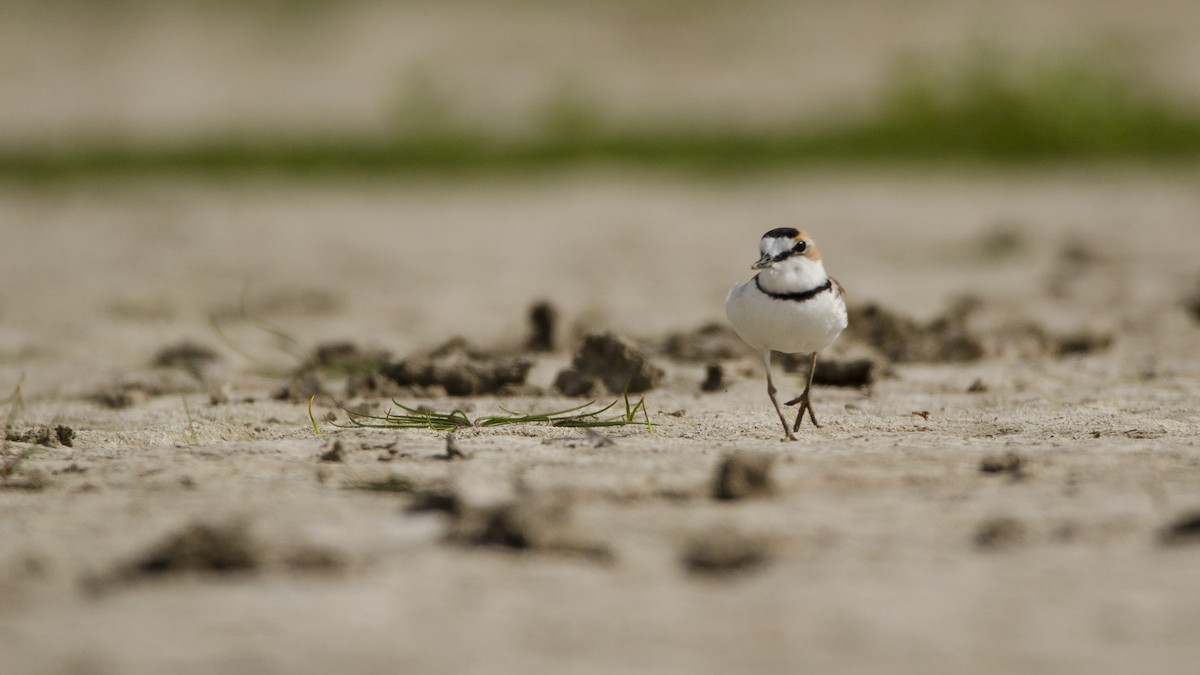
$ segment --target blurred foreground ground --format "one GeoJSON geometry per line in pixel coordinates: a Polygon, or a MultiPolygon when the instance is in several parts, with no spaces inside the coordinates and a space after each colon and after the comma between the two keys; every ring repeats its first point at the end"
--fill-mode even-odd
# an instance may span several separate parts
{"type": "MultiPolygon", "coordinates": [[[[68,425],[78,434],[73,446],[38,450],[0,488],[0,651],[12,672],[594,672],[1093,672],[1189,672],[1200,654],[1200,547],[1185,532],[1164,544],[1163,528],[1200,507],[1200,366],[1194,356],[1200,325],[1184,306],[1200,275],[1200,196],[1194,171],[1097,169],[1007,173],[817,172],[712,182],[594,172],[531,180],[354,184],[103,182],[0,190],[6,244],[0,253],[0,388],[6,394],[23,375],[25,404],[13,426],[68,425]],[[818,387],[815,401],[825,429],[803,428],[800,442],[782,445],[752,356],[726,362],[727,386],[701,394],[702,365],[667,362],[667,382],[646,396],[655,428],[618,427],[605,447],[577,430],[525,427],[461,432],[457,441],[472,459],[443,461],[444,435],[426,431],[311,430],[304,404],[271,400],[281,382],[217,337],[208,315],[224,316],[233,344],[276,365],[290,362],[259,327],[235,319],[238,305],[308,347],[332,338],[408,353],[460,334],[483,346],[520,341],[527,305],[541,297],[557,303],[566,324],[651,339],[718,318],[727,286],[749,275],[761,232],[787,224],[808,228],[852,298],[925,320],[965,293],[977,296],[985,339],[1013,320],[1058,332],[1095,331],[1112,342],[1079,356],[1002,350],[967,363],[891,364],[892,374],[865,390],[818,387]],[[573,505],[564,529],[593,548],[515,552],[443,542],[454,517],[404,511],[414,497],[351,488],[388,478],[449,486],[466,503],[565,501],[573,505]],[[241,534],[209,544],[247,573],[131,575],[129,563],[196,523],[231,527],[241,534]],[[716,463],[731,450],[775,455],[773,497],[722,503],[707,497],[716,463]],[[207,381],[149,366],[155,352],[184,338],[212,347],[230,399],[212,406],[207,381]],[[113,410],[88,398],[96,390],[131,377],[170,382],[166,391],[113,410]],[[704,575],[686,570],[695,558],[759,562],[744,570],[704,575]],[[1024,462],[1018,472],[981,473],[982,458],[1011,450],[1024,462]],[[336,440],[343,445],[343,462],[319,461],[336,440]],[[726,553],[696,551],[697,542],[722,542],[726,553]]],[[[506,406],[544,410],[576,402],[552,396],[409,401],[488,414],[506,406]]],[[[544,388],[569,358],[568,347],[538,359],[529,382],[544,388]]],[[[10,441],[6,461],[30,445],[10,441]]]]}

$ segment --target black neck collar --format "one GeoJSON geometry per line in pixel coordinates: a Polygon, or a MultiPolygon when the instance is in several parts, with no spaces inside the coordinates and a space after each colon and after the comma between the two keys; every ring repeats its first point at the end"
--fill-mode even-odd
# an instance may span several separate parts
{"type": "Polygon", "coordinates": [[[769,297],[774,299],[801,302],[806,301],[824,292],[832,290],[833,285],[831,279],[827,278],[824,284],[818,286],[804,291],[792,293],[780,293],[771,291],[764,288],[759,280],[759,276],[755,274],[754,281],[757,289],[769,297]]]}

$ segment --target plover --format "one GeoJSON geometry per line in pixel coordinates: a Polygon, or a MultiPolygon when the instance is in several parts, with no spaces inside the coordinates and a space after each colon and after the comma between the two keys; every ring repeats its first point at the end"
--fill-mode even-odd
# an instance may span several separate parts
{"type": "Polygon", "coordinates": [[[786,440],[796,440],[793,432],[799,430],[806,410],[815,428],[819,427],[809,398],[818,352],[830,345],[847,326],[847,313],[843,289],[837,281],[827,275],[815,243],[806,232],[791,228],[776,228],[764,234],[760,241],[761,256],[751,269],[762,270],[748,281],[734,285],[727,296],[725,307],[727,316],[737,334],[761,355],[766,373],[768,394],[784,428],[786,440]],[[811,354],[807,383],[802,394],[785,404],[800,406],[795,421],[790,428],[776,397],[776,389],[772,381],[770,356],[772,351],[811,354]]]}

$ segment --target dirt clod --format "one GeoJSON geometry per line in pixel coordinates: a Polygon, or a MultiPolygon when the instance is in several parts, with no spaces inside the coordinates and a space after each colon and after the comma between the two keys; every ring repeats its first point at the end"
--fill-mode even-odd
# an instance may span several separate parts
{"type": "Polygon", "coordinates": [[[865,387],[875,380],[875,363],[868,359],[817,359],[817,370],[812,377],[812,382],[829,387],[865,387]]]}
{"type": "Polygon", "coordinates": [[[42,426],[21,432],[9,431],[5,435],[6,440],[13,442],[28,443],[48,447],[57,447],[59,444],[58,435],[48,427],[42,426]]]}
{"type": "Polygon", "coordinates": [[[330,448],[320,455],[320,461],[325,462],[344,462],[345,454],[343,445],[341,441],[339,440],[333,442],[332,446],[330,448]]]}
{"type": "Polygon", "coordinates": [[[35,492],[44,490],[49,483],[45,474],[37,469],[20,469],[22,462],[32,454],[32,449],[28,449],[14,457],[9,458],[0,468],[0,489],[15,490],[24,490],[35,492]]]}
{"type": "Polygon", "coordinates": [[[984,521],[977,527],[973,537],[975,545],[981,549],[992,550],[1014,546],[1022,542],[1027,536],[1026,527],[1019,521],[1011,517],[996,517],[984,521]]]}
{"type": "Polygon", "coordinates": [[[453,341],[434,350],[427,356],[410,358],[385,365],[381,370],[382,374],[398,385],[428,387],[441,385],[450,396],[467,396],[496,393],[510,387],[523,385],[532,364],[532,360],[522,357],[490,356],[474,350],[463,341],[453,341]]]}
{"type": "Polygon", "coordinates": [[[21,432],[10,430],[5,434],[6,441],[34,444],[52,448],[61,445],[72,448],[76,437],[75,431],[70,427],[62,425],[58,425],[52,429],[47,426],[41,426],[21,432]]]}
{"type": "Polygon", "coordinates": [[[1113,339],[1112,334],[1107,334],[1087,332],[1081,332],[1060,336],[1055,339],[1052,348],[1053,353],[1059,356],[1081,355],[1103,350],[1111,346],[1113,339]]]}
{"type": "Polygon", "coordinates": [[[193,523],[174,534],[170,535],[133,561],[126,569],[126,576],[132,577],[140,575],[161,575],[195,571],[200,572],[227,573],[251,571],[261,566],[261,553],[250,538],[243,525],[234,523],[219,524],[193,523]]]}
{"type": "Polygon", "coordinates": [[[724,370],[721,364],[717,363],[711,363],[706,366],[705,377],[700,386],[701,390],[707,392],[712,392],[721,390],[725,386],[724,377],[724,370]]]}
{"type": "Polygon", "coordinates": [[[188,341],[184,341],[163,348],[157,352],[153,360],[153,365],[157,367],[174,367],[181,368],[197,376],[203,368],[219,358],[217,352],[206,346],[188,341]]]}
{"type": "Polygon", "coordinates": [[[560,372],[555,381],[555,388],[566,396],[579,396],[591,393],[597,383],[602,384],[609,393],[621,394],[628,387],[629,393],[640,393],[653,388],[660,383],[665,372],[649,360],[647,356],[629,341],[610,333],[588,335],[573,358],[572,366],[560,372]]]}
{"type": "Polygon", "coordinates": [[[967,393],[982,393],[988,391],[988,388],[985,382],[980,378],[976,378],[967,388],[967,393]]]}
{"type": "MultiPolygon", "coordinates": [[[[863,387],[875,382],[879,364],[876,359],[862,357],[846,358],[826,355],[822,355],[817,361],[817,367],[813,379],[814,384],[827,386],[850,387],[863,387]]],[[[810,362],[809,354],[779,354],[777,358],[785,372],[807,375],[810,362]]]]}
{"type": "Polygon", "coordinates": [[[893,313],[874,303],[851,308],[847,334],[865,342],[896,362],[927,362],[968,361],[980,358],[984,352],[980,339],[966,328],[966,319],[974,304],[964,301],[927,324],[922,324],[910,318],[893,313]]]}
{"type": "Polygon", "coordinates": [[[148,398],[145,392],[117,387],[111,387],[93,393],[90,398],[101,405],[113,409],[120,409],[127,408],[140,403],[144,403],[148,398]]]}
{"type": "Polygon", "coordinates": [[[1012,451],[986,455],[980,460],[979,469],[982,473],[1003,474],[1009,474],[1015,479],[1025,476],[1024,468],[1025,460],[1023,456],[1012,451]]]}
{"type": "Polygon", "coordinates": [[[433,511],[458,516],[463,512],[463,502],[457,493],[449,489],[433,487],[435,488],[419,489],[413,493],[414,498],[406,510],[413,513],[428,512],[433,511]]]}
{"type": "Polygon", "coordinates": [[[559,316],[557,308],[548,301],[540,301],[531,306],[529,310],[529,319],[530,333],[525,345],[529,351],[538,352],[553,352],[557,345],[556,339],[559,316]]]}
{"type": "Polygon", "coordinates": [[[67,447],[73,447],[76,434],[74,430],[70,427],[62,425],[57,425],[55,428],[55,436],[60,444],[67,447]]]}
{"type": "Polygon", "coordinates": [[[335,341],[319,344],[310,358],[311,364],[316,368],[343,373],[360,373],[375,372],[390,359],[390,354],[385,350],[374,350],[361,348],[349,341],[335,341]]]}
{"type": "Polygon", "coordinates": [[[734,359],[746,353],[748,348],[727,323],[709,322],[694,330],[671,333],[667,337],[662,350],[665,355],[676,360],[688,362],[707,362],[734,359]]]}
{"type": "Polygon", "coordinates": [[[1166,526],[1160,534],[1160,538],[1163,543],[1172,545],[1183,544],[1200,544],[1200,508],[1178,517],[1166,526]]]}
{"type": "Polygon", "coordinates": [[[1193,319],[1200,321],[1200,283],[1195,285],[1195,289],[1189,296],[1184,299],[1183,304],[1186,309],[1193,319]]]}
{"type": "Polygon", "coordinates": [[[457,503],[458,512],[447,537],[449,541],[476,546],[509,548],[516,550],[567,553],[604,560],[612,557],[608,546],[592,539],[577,529],[573,522],[570,503],[561,497],[527,495],[515,501],[486,507],[464,508],[457,503]]]}
{"type": "Polygon", "coordinates": [[[1113,334],[1091,330],[1080,330],[1064,333],[1055,333],[1034,322],[1022,320],[1010,320],[999,325],[982,337],[986,351],[990,354],[1023,357],[1037,357],[1045,355],[1060,357],[1089,354],[1105,350],[1113,344],[1113,334]]]}
{"type": "Polygon", "coordinates": [[[688,571],[699,574],[720,575],[746,571],[759,566],[767,561],[770,553],[768,540],[764,537],[751,535],[729,526],[720,526],[694,536],[685,546],[682,556],[682,563],[688,571]]]}
{"type": "Polygon", "coordinates": [[[772,455],[761,453],[733,453],[724,457],[715,472],[712,494],[715,499],[726,500],[738,500],[748,498],[771,496],[776,490],[771,475],[771,469],[775,459],[772,455]]]}
{"type": "Polygon", "coordinates": [[[408,387],[403,387],[390,378],[385,376],[378,372],[359,372],[351,375],[347,380],[345,386],[345,393],[348,398],[399,398],[411,393],[408,387]]]}
{"type": "Polygon", "coordinates": [[[568,368],[559,372],[555,379],[554,386],[559,393],[571,397],[586,397],[598,395],[604,389],[601,379],[593,375],[581,372],[572,368],[568,368]]]}
{"type": "Polygon", "coordinates": [[[294,374],[284,386],[276,390],[273,394],[274,399],[296,403],[307,402],[314,396],[319,396],[325,393],[324,387],[319,377],[312,370],[304,370],[294,374]]]}
{"type": "Polygon", "coordinates": [[[839,359],[823,358],[818,360],[813,382],[819,385],[845,387],[861,387],[869,385],[875,380],[874,373],[875,363],[868,359],[839,359]]]}

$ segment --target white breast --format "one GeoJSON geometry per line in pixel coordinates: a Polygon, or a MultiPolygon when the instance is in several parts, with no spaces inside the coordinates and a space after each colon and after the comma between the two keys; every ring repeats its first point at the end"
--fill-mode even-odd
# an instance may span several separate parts
{"type": "Polygon", "coordinates": [[[819,351],[830,345],[847,325],[847,316],[844,302],[838,295],[835,287],[802,301],[772,298],[759,290],[752,279],[746,282],[734,285],[726,300],[726,314],[732,326],[742,339],[758,351],[771,350],[789,353],[809,353],[819,351]]]}

